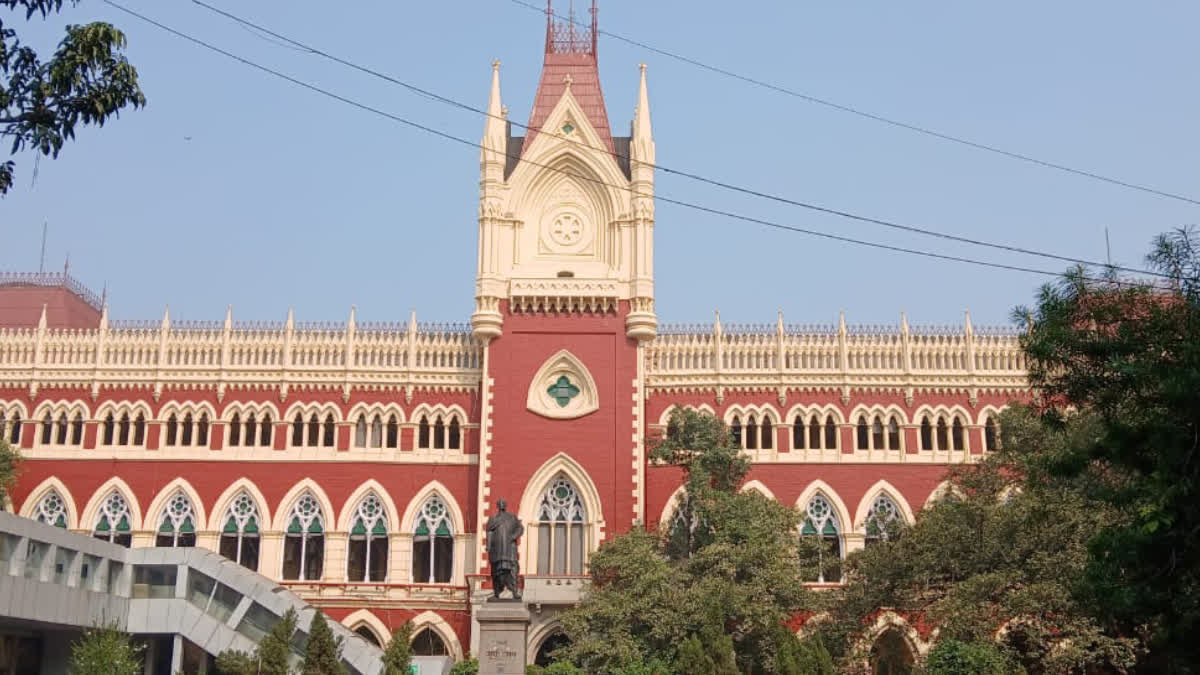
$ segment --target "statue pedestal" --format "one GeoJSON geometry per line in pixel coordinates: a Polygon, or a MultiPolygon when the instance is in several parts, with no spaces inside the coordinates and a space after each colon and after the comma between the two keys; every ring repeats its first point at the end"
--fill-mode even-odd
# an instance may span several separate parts
{"type": "Polygon", "coordinates": [[[489,599],[476,612],[480,632],[478,653],[479,665],[479,675],[524,675],[526,664],[526,645],[527,629],[530,622],[530,613],[521,600],[499,600],[489,599]]]}

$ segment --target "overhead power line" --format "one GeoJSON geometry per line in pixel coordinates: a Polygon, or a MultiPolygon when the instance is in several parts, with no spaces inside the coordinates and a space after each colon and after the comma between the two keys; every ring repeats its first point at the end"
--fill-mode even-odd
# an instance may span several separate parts
{"type": "MultiPolygon", "coordinates": [[[[644,197],[696,211],[843,243],[942,260],[965,263],[997,269],[1029,273],[1058,278],[1060,272],[938,253],[853,238],[772,221],[705,206],[682,200],[641,192],[630,186],[612,184],[603,180],[526,159],[520,159],[530,165],[614,189],[629,192],[636,197],[644,197]]],[[[434,136],[480,150],[487,150],[481,144],[408,119],[336,93],[266,66],[178,30],[111,0],[103,0],[105,4],[173,35],[245,65],[300,87],[354,107],[391,120],[434,136]]],[[[501,155],[516,159],[518,155],[496,152],[501,155]]],[[[1113,281],[1095,277],[1095,281],[1113,281]]]]}
{"type": "MultiPolygon", "coordinates": [[[[1160,273],[1143,269],[1119,266],[1017,246],[946,233],[917,226],[872,217],[773,194],[760,190],[737,185],[660,164],[645,164],[667,174],[675,175],[734,192],[857,221],[951,241],[1076,264],[1092,266],[1106,266],[1118,271],[1155,276],[1160,273]]],[[[487,110],[440,94],[366,66],[354,62],[322,50],[200,0],[191,0],[194,4],[233,21],[245,29],[268,35],[302,52],[307,52],[404,88],[429,99],[511,124],[527,131],[545,131],[506,118],[490,114],[487,110]]],[[[623,158],[620,154],[604,146],[593,146],[585,141],[564,139],[575,145],[618,158],[623,158]]]]}
{"type": "MultiPolygon", "coordinates": [[[[598,33],[633,46],[730,78],[819,105],[898,128],[1031,164],[1154,195],[1200,206],[1200,199],[1104,175],[1008,150],[992,145],[891,118],[848,105],[821,98],[780,85],[751,77],[649,44],[626,36],[598,28],[598,33]]],[[[509,0],[515,4],[545,15],[546,9],[524,0],[509,0]]],[[[567,16],[566,20],[577,25],[585,25],[572,17],[567,16]]]]}

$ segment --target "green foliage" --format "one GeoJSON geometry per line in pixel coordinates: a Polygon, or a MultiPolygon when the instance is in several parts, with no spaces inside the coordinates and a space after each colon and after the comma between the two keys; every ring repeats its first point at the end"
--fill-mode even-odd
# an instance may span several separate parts
{"type": "Polygon", "coordinates": [[[693,672],[692,667],[710,667],[717,672],[773,672],[780,627],[797,612],[815,604],[800,579],[797,512],[754,491],[739,491],[750,466],[742,452],[731,443],[729,431],[714,416],[677,408],[672,412],[667,437],[652,450],[654,458],[683,467],[688,498],[679,505],[684,514],[661,534],[636,528],[607,542],[590,560],[591,590],[582,603],[560,617],[570,642],[559,655],[590,673],[615,673],[652,663],[673,664],[677,672],[693,672]],[[698,655],[694,652],[695,640],[703,647],[698,655]]]}
{"type": "Polygon", "coordinates": [[[479,671],[479,664],[477,659],[473,658],[469,658],[455,664],[450,671],[450,675],[478,675],[479,671]]]}
{"type": "Polygon", "coordinates": [[[1115,279],[1097,281],[1079,268],[1059,284],[1043,287],[1033,309],[1018,308],[1014,313],[1030,318],[1031,329],[1021,342],[1029,358],[1030,382],[1043,393],[1045,423],[1056,428],[1069,423],[1072,409],[1091,411],[1097,419],[1095,434],[1045,457],[1042,465],[1050,479],[1086,481],[1093,496],[1113,506],[1120,516],[1101,524],[1089,542],[1089,557],[1083,580],[1102,613],[1101,620],[1128,634],[1146,631],[1160,670],[1195,673],[1200,656],[1200,558],[1200,464],[1196,455],[1200,432],[1200,240],[1192,228],[1157,237],[1147,265],[1170,278],[1164,283],[1116,283],[1115,279]]]}
{"type": "Polygon", "coordinates": [[[141,647],[133,644],[129,636],[112,624],[89,629],[71,645],[71,653],[68,668],[69,675],[137,675],[142,672],[141,647]]]}
{"type": "Polygon", "coordinates": [[[584,671],[573,664],[565,661],[558,661],[546,667],[531,665],[526,667],[526,675],[585,675],[584,671]]]}
{"type": "Polygon", "coordinates": [[[925,675],[1007,675],[1014,672],[1007,662],[1002,652],[992,642],[964,642],[952,639],[942,639],[937,642],[927,657],[925,668],[925,675]]]}
{"type": "Polygon", "coordinates": [[[236,650],[225,650],[218,655],[216,661],[216,670],[218,675],[256,675],[257,670],[255,657],[249,653],[236,650]]]}
{"type": "Polygon", "coordinates": [[[384,666],[384,675],[408,675],[412,659],[411,641],[413,628],[411,622],[407,622],[394,631],[392,638],[385,651],[383,660],[384,666]]]}
{"type": "Polygon", "coordinates": [[[301,671],[302,675],[345,675],[346,671],[340,660],[340,654],[342,649],[341,638],[335,639],[323,613],[317,610],[314,614],[310,624],[305,656],[301,671]]]}
{"type": "MultiPolygon", "coordinates": [[[[44,155],[56,157],[66,141],[74,138],[76,127],[82,125],[102,125],[126,106],[137,108],[145,105],[145,98],[138,83],[136,70],[122,54],[126,41],[124,33],[104,22],[66,26],[66,35],[49,61],[43,63],[32,48],[22,45],[15,30],[0,20],[0,73],[4,78],[0,83],[0,137],[12,138],[10,155],[29,148],[44,155]]],[[[0,8],[24,8],[27,19],[39,13],[44,17],[61,9],[64,0],[0,0],[0,8]]],[[[15,165],[11,160],[0,164],[0,196],[12,186],[15,165]]]]}
{"type": "Polygon", "coordinates": [[[228,649],[217,656],[217,670],[222,675],[289,675],[290,641],[297,624],[297,616],[294,610],[289,609],[260,642],[252,654],[228,649]]]}
{"type": "Polygon", "coordinates": [[[18,449],[11,446],[7,440],[0,438],[0,504],[4,501],[10,489],[14,485],[19,474],[19,469],[22,457],[18,449]]]}
{"type": "Polygon", "coordinates": [[[1121,519],[1119,512],[1089,494],[1084,482],[1051,481],[1038,466],[1039,459],[1094,438],[1101,422],[1093,415],[1080,413],[1056,430],[1043,425],[1034,410],[1013,405],[1000,417],[1003,449],[980,464],[957,468],[949,474],[954,492],[920,514],[916,523],[899,536],[869,547],[847,559],[847,586],[829,594],[832,605],[829,619],[814,627],[847,664],[861,661],[871,646],[859,643],[863,628],[882,607],[903,608],[940,627],[940,638],[970,643],[989,641],[1005,621],[1019,619],[1010,625],[1006,647],[1022,663],[1037,664],[1042,672],[1076,672],[1099,666],[1119,670],[1133,665],[1137,644],[1097,622],[1097,606],[1076,592],[1088,562],[1088,543],[1098,530],[1121,519]]]}
{"type": "Polygon", "coordinates": [[[779,675],[835,675],[833,660],[830,654],[819,637],[811,637],[801,640],[783,626],[780,626],[777,641],[777,651],[774,658],[773,672],[779,675]]]}

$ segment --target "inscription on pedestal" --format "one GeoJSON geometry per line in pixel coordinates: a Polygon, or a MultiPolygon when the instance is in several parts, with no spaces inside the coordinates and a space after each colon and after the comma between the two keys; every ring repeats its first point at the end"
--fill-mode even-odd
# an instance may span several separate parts
{"type": "Polygon", "coordinates": [[[485,602],[478,610],[477,617],[480,630],[479,655],[480,675],[523,675],[526,664],[526,634],[530,619],[529,611],[518,601],[485,602]]]}

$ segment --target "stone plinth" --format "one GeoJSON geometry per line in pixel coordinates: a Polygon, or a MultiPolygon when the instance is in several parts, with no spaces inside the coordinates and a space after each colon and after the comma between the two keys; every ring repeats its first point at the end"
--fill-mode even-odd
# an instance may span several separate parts
{"type": "Polygon", "coordinates": [[[521,600],[495,600],[489,599],[477,610],[477,619],[480,631],[478,654],[480,675],[521,675],[525,672],[526,660],[526,643],[527,629],[530,622],[530,613],[521,600]]]}

